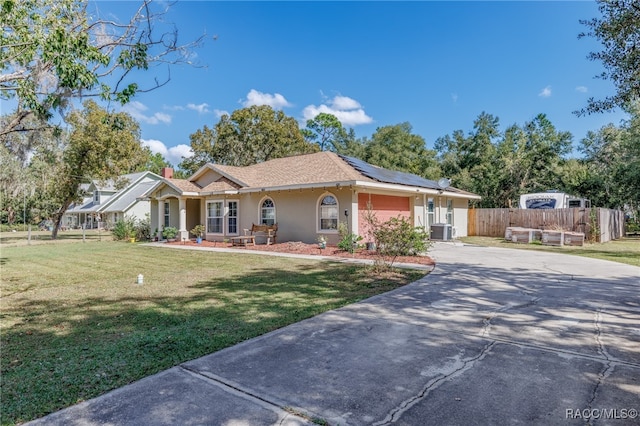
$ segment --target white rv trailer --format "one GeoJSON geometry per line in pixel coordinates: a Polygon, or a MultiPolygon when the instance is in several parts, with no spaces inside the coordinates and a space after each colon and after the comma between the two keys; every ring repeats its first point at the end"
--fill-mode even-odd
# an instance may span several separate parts
{"type": "Polygon", "coordinates": [[[551,191],[546,191],[548,192],[523,194],[520,196],[519,207],[522,209],[551,209],[574,208],[590,208],[590,201],[587,199],[574,196],[566,193],[551,191]]]}

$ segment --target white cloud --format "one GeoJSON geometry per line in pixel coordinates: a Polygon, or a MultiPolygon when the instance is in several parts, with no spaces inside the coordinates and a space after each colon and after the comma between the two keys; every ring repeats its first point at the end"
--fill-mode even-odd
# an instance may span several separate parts
{"type": "Polygon", "coordinates": [[[152,139],[141,139],[141,143],[145,146],[149,147],[152,153],[159,153],[170,163],[176,165],[182,161],[182,157],[188,158],[194,155],[189,145],[181,144],[168,148],[164,142],[152,139]]]}
{"type": "Polygon", "coordinates": [[[578,92],[582,93],[586,93],[588,92],[588,88],[585,86],[578,86],[574,89],[578,92]]]}
{"type": "Polygon", "coordinates": [[[172,119],[170,115],[161,112],[157,112],[152,115],[147,115],[146,112],[148,109],[148,107],[138,101],[132,101],[124,106],[122,109],[129,114],[135,119],[141,122],[154,125],[160,123],[170,124],[172,119]]]}
{"type": "Polygon", "coordinates": [[[204,114],[210,112],[208,108],[210,106],[206,103],[204,103],[197,105],[192,103],[188,103],[190,104],[187,104],[187,109],[193,110],[198,112],[200,114],[204,114]]]}
{"type": "Polygon", "coordinates": [[[152,153],[160,153],[161,155],[166,157],[168,150],[166,146],[162,141],[151,139],[141,139],[141,142],[143,146],[149,147],[152,153]]]}
{"type": "Polygon", "coordinates": [[[454,93],[451,94],[451,98],[453,102],[453,103],[457,103],[458,98],[458,94],[454,93]]]}
{"type": "Polygon", "coordinates": [[[224,110],[214,109],[214,114],[218,117],[216,118],[220,118],[224,115],[229,115],[230,117],[230,113],[228,111],[224,110]]]}
{"type": "Polygon", "coordinates": [[[552,94],[551,86],[546,86],[538,95],[538,96],[546,98],[551,96],[552,94]]]}
{"type": "Polygon", "coordinates": [[[372,123],[373,119],[365,113],[364,109],[359,102],[351,98],[339,95],[318,106],[314,105],[309,105],[303,109],[303,115],[305,120],[314,119],[319,113],[328,113],[334,115],[343,125],[352,126],[372,123]]]}
{"type": "Polygon", "coordinates": [[[330,101],[332,108],[339,110],[346,110],[361,109],[361,104],[353,99],[345,96],[336,95],[334,99],[330,101]]]}
{"type": "Polygon", "coordinates": [[[194,154],[190,146],[184,144],[180,144],[175,146],[168,149],[168,153],[167,160],[173,164],[176,164],[182,161],[182,157],[189,158],[193,156],[194,154]]]}
{"type": "Polygon", "coordinates": [[[246,99],[240,103],[245,107],[255,106],[266,105],[270,106],[275,109],[278,109],[291,106],[291,105],[284,97],[284,96],[278,93],[273,94],[263,93],[258,91],[252,88],[247,95],[246,99]]]}

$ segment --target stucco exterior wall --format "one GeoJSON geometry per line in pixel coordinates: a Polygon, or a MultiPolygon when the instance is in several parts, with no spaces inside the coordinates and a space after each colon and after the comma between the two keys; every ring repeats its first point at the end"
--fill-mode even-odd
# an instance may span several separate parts
{"type": "Polygon", "coordinates": [[[211,183],[216,181],[222,177],[219,173],[215,172],[212,170],[207,170],[206,172],[201,175],[198,179],[194,181],[197,184],[202,187],[204,187],[210,184],[211,183]]]}
{"type": "MultiPolygon", "coordinates": [[[[244,234],[244,229],[250,230],[252,225],[261,223],[261,203],[268,198],[272,200],[275,206],[275,219],[279,227],[277,235],[277,242],[298,241],[306,243],[315,243],[320,235],[324,236],[330,244],[338,244],[339,238],[337,230],[320,230],[320,200],[326,195],[331,194],[337,199],[338,221],[347,223],[350,232],[366,237],[366,227],[364,217],[367,201],[371,198],[380,220],[384,221],[399,214],[412,219],[414,226],[424,226],[428,229],[429,216],[427,208],[429,198],[433,199],[434,210],[432,223],[447,223],[447,198],[443,196],[428,196],[408,194],[404,196],[393,195],[388,191],[369,195],[369,192],[359,192],[358,188],[340,187],[333,187],[324,189],[283,190],[209,196],[201,199],[186,199],[186,231],[190,231],[197,224],[207,225],[207,203],[213,201],[223,201],[225,214],[224,219],[224,232],[219,234],[207,233],[205,239],[221,241],[230,237],[244,234]],[[238,201],[238,216],[237,233],[230,233],[228,227],[228,200],[238,201]]],[[[453,207],[451,217],[457,236],[467,236],[467,199],[450,199],[453,207]]],[[[168,201],[170,205],[170,225],[179,228],[180,213],[178,200],[170,190],[161,190],[166,195],[173,195],[159,202],[168,201]]],[[[151,204],[152,220],[152,229],[161,228],[164,218],[156,200],[151,204]]],[[[257,243],[265,243],[264,239],[257,238],[257,243]]]]}
{"type": "Polygon", "coordinates": [[[462,237],[468,235],[468,201],[463,199],[454,199],[454,226],[456,229],[455,237],[462,237]]]}
{"type": "Polygon", "coordinates": [[[352,192],[347,188],[332,188],[331,190],[317,189],[298,191],[284,191],[272,193],[253,193],[244,197],[241,204],[241,223],[246,223],[249,229],[252,223],[260,224],[260,211],[263,200],[268,197],[274,201],[276,213],[276,220],[279,226],[278,233],[278,241],[301,241],[307,243],[315,243],[320,235],[324,235],[327,239],[329,244],[336,244],[339,240],[337,230],[320,230],[319,205],[321,199],[326,195],[332,194],[338,202],[338,221],[347,222],[351,230],[353,226],[352,220],[352,192]],[[344,215],[345,210],[349,212],[349,216],[344,215]]]}
{"type": "MultiPolygon", "coordinates": [[[[218,200],[226,200],[239,200],[238,223],[239,234],[243,235],[243,229],[251,229],[252,224],[260,224],[261,218],[261,207],[264,200],[270,198],[275,206],[275,219],[279,227],[277,235],[277,241],[299,241],[307,243],[315,243],[320,235],[324,235],[327,239],[329,244],[336,244],[339,240],[337,230],[319,230],[319,205],[321,198],[329,194],[333,195],[338,202],[339,221],[348,222],[350,230],[354,228],[352,209],[352,191],[347,188],[332,188],[332,190],[314,189],[242,194],[224,197],[208,197],[202,204],[202,224],[206,223],[206,202],[218,200]],[[349,216],[344,215],[345,210],[349,211],[349,216]]],[[[220,240],[226,238],[231,234],[207,234],[206,239],[211,240],[220,240]]],[[[262,239],[258,238],[256,243],[264,243],[262,239]]],[[[227,219],[225,215],[225,227],[227,219]]]]}

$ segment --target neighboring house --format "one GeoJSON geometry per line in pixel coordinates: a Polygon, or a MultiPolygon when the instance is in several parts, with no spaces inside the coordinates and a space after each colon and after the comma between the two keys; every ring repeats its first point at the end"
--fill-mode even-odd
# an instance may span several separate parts
{"type": "Polygon", "coordinates": [[[337,221],[346,222],[350,232],[367,237],[364,219],[368,204],[381,222],[401,214],[409,218],[415,226],[429,226],[434,223],[449,223],[454,227],[458,236],[466,236],[468,201],[481,199],[477,195],[451,187],[442,188],[435,182],[415,175],[382,169],[359,160],[329,152],[309,154],[276,159],[245,167],[208,164],[202,167],[188,179],[172,179],[172,169],[163,169],[163,178],[146,195],[151,201],[152,230],[157,227],[159,238],[163,227],[172,226],[178,228],[181,239],[189,239],[189,230],[199,223],[206,226],[206,239],[219,241],[229,237],[242,235],[255,224],[278,224],[277,241],[299,241],[313,244],[321,234],[332,244],[338,243],[337,221]]]}
{"type": "Polygon", "coordinates": [[[102,183],[94,181],[89,184],[84,184],[82,190],[90,195],[83,200],[83,202],[72,206],[68,209],[63,220],[63,226],[74,228],[83,226],[87,229],[100,228],[110,228],[119,220],[123,219],[125,215],[134,217],[138,219],[144,219],[146,215],[150,213],[150,201],[140,198],[146,193],[162,178],[152,172],[144,171],[120,176],[116,179],[102,183]]]}

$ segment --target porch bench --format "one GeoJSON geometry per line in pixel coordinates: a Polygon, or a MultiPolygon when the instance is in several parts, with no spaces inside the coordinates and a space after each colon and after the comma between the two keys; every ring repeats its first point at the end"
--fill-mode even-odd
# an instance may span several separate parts
{"type": "Polygon", "coordinates": [[[262,235],[266,237],[266,244],[268,245],[277,243],[276,242],[278,226],[277,223],[273,225],[263,225],[265,224],[260,225],[252,224],[251,232],[251,236],[255,237],[257,234],[262,236],[262,235]]]}

